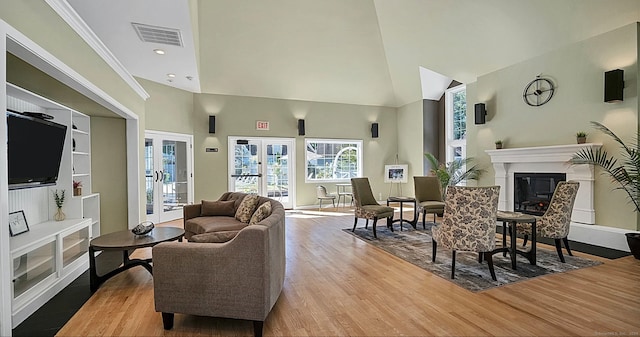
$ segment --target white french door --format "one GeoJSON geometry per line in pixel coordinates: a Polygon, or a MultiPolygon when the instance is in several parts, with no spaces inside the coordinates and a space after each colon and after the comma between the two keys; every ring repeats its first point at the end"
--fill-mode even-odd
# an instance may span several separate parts
{"type": "Polygon", "coordinates": [[[145,131],[145,164],[146,208],[147,220],[156,223],[174,220],[183,217],[182,207],[193,202],[193,161],[192,136],[188,135],[153,131],[145,131]]]}
{"type": "Polygon", "coordinates": [[[294,207],[295,175],[294,165],[295,161],[295,139],[291,138],[245,137],[239,137],[229,136],[228,141],[229,191],[252,193],[275,199],[281,202],[285,208],[290,209],[294,207]]]}

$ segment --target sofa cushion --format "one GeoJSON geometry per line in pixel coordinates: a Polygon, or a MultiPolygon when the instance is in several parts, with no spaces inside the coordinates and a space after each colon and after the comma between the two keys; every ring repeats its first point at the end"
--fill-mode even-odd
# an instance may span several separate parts
{"type": "Polygon", "coordinates": [[[249,225],[252,225],[257,223],[261,221],[267,217],[271,214],[271,203],[270,201],[266,201],[259,206],[253,214],[251,218],[250,217],[249,225]]]}
{"type": "Polygon", "coordinates": [[[235,211],[234,200],[226,201],[208,201],[202,200],[201,205],[201,216],[235,216],[235,211]]]}
{"type": "Polygon", "coordinates": [[[190,219],[184,222],[185,231],[193,233],[195,235],[210,232],[240,230],[248,225],[237,220],[233,217],[221,216],[211,216],[209,217],[198,217],[190,219]]]}
{"type": "Polygon", "coordinates": [[[235,230],[233,231],[222,231],[205,233],[192,236],[189,241],[193,242],[204,243],[223,243],[229,241],[235,237],[239,231],[235,230]]]}
{"type": "Polygon", "coordinates": [[[251,218],[257,207],[259,195],[250,194],[245,196],[240,204],[237,209],[235,215],[235,219],[244,223],[248,224],[251,218]]]}

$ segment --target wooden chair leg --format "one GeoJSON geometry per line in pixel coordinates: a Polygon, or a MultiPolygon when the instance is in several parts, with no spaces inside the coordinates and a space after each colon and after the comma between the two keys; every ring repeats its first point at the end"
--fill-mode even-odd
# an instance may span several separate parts
{"type": "Polygon", "coordinates": [[[165,330],[171,330],[174,324],[174,313],[168,313],[162,312],[162,314],[163,326],[165,330]]]}
{"type": "Polygon", "coordinates": [[[357,224],[358,219],[357,215],[354,220],[354,225],[352,231],[353,232],[354,232],[357,224]]]}
{"type": "Polygon", "coordinates": [[[570,256],[574,256],[573,255],[569,246],[569,242],[567,237],[566,237],[562,239],[564,243],[564,245],[567,251],[570,256]]]}
{"type": "Polygon", "coordinates": [[[451,275],[451,279],[454,279],[455,277],[455,268],[456,252],[454,249],[452,252],[452,266],[451,275]]]}
{"type": "Polygon", "coordinates": [[[254,335],[256,337],[262,337],[263,335],[263,321],[253,321],[254,335]]]}
{"type": "Polygon", "coordinates": [[[426,217],[426,211],[427,210],[423,209],[422,216],[422,221],[423,229],[426,229],[425,219],[426,217]]]}
{"type": "Polygon", "coordinates": [[[497,281],[497,279],[495,273],[492,257],[493,255],[490,253],[492,252],[484,252],[484,257],[488,264],[490,273],[493,280],[496,281],[497,281]]]}
{"type": "Polygon", "coordinates": [[[435,262],[436,258],[437,247],[437,243],[436,241],[432,239],[432,262],[435,262]]]}
{"type": "Polygon", "coordinates": [[[565,260],[562,251],[561,243],[561,239],[554,239],[557,252],[559,256],[561,262],[564,263],[565,263],[565,260]]]}
{"type": "Polygon", "coordinates": [[[378,218],[376,217],[374,217],[373,222],[373,232],[374,238],[377,238],[376,230],[376,226],[378,218]]]}

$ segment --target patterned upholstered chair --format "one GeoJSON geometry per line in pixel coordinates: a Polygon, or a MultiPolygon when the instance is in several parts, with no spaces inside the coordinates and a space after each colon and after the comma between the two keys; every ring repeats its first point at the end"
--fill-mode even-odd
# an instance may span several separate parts
{"type": "Polygon", "coordinates": [[[423,230],[425,227],[425,220],[427,212],[434,215],[434,222],[435,224],[437,214],[443,214],[445,204],[442,198],[440,183],[437,177],[433,176],[414,176],[414,184],[416,200],[418,206],[418,210],[422,212],[422,220],[423,230]]]}
{"type": "Polygon", "coordinates": [[[319,209],[321,209],[323,200],[331,200],[333,204],[334,209],[335,207],[335,202],[336,196],[331,194],[328,194],[325,186],[319,185],[316,189],[317,193],[317,197],[319,200],[319,209]]]}
{"type": "MultiPolygon", "coordinates": [[[[567,236],[569,234],[572,211],[579,186],[579,182],[575,181],[563,181],[558,183],[548,207],[543,216],[536,216],[536,222],[537,236],[554,239],[556,248],[560,261],[564,263],[565,261],[562,251],[561,239],[569,255],[572,256],[567,236]]],[[[518,226],[518,233],[525,236],[524,245],[526,246],[528,237],[531,233],[531,224],[521,224],[524,226],[518,226]]]]}
{"type": "Polygon", "coordinates": [[[441,224],[432,227],[432,242],[433,246],[432,261],[435,262],[438,245],[452,250],[452,267],[451,278],[455,278],[455,268],[456,250],[482,253],[488,264],[492,279],[496,280],[492,257],[492,252],[495,248],[496,220],[500,186],[484,187],[471,187],[449,186],[446,191],[444,215],[441,224]]]}
{"type": "Polygon", "coordinates": [[[352,231],[355,231],[358,219],[363,217],[366,221],[365,226],[366,229],[368,226],[368,222],[371,218],[373,221],[373,233],[375,238],[377,238],[376,229],[376,225],[379,218],[387,218],[387,225],[393,232],[393,228],[391,225],[393,219],[394,211],[392,207],[385,206],[378,204],[374,197],[369,183],[368,178],[352,178],[351,181],[353,194],[355,202],[355,216],[354,225],[352,231]]]}

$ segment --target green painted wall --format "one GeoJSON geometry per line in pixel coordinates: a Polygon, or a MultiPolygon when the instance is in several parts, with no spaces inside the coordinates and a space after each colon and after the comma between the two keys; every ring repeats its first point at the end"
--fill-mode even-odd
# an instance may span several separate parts
{"type": "MultiPolygon", "coordinates": [[[[261,98],[206,94],[196,94],[194,102],[194,142],[195,200],[217,198],[228,189],[227,142],[229,136],[250,136],[296,138],[296,206],[317,204],[316,193],[316,183],[305,183],[304,158],[305,138],[358,139],[363,140],[364,176],[369,177],[375,195],[388,193],[389,185],[383,182],[384,165],[394,163],[397,147],[397,132],[396,109],[392,108],[261,98]],[[270,121],[270,131],[255,131],[256,120],[270,121]],[[208,115],[216,115],[216,134],[208,134],[208,115]],[[306,136],[297,136],[297,119],[305,119],[306,136]],[[380,123],[380,137],[372,140],[370,129],[373,122],[380,123]],[[205,153],[206,147],[218,147],[219,153],[205,153]]],[[[335,191],[335,184],[324,184],[329,191],[335,191]]]]}
{"type": "Polygon", "coordinates": [[[143,79],[137,77],[137,80],[145,89],[150,95],[145,104],[145,120],[144,129],[149,130],[179,133],[192,135],[194,127],[193,114],[193,106],[194,94],[190,92],[174,88],[143,79]]]}
{"type": "MultiPolygon", "coordinates": [[[[574,144],[576,131],[587,131],[589,142],[601,143],[611,153],[618,153],[618,147],[607,137],[591,128],[589,122],[598,121],[609,127],[625,140],[633,140],[638,130],[638,27],[635,23],[604,34],[573,44],[494,72],[479,77],[476,83],[467,86],[468,107],[478,102],[486,102],[488,111],[487,124],[481,125],[467,124],[468,155],[476,157],[489,171],[479,180],[479,185],[490,185],[494,183],[494,172],[485,150],[494,148],[494,139],[504,139],[506,148],[514,148],[536,146],[574,144]],[[523,102],[522,93],[524,86],[539,74],[551,77],[557,85],[557,90],[551,101],[541,107],[530,107],[523,102]],[[603,102],[603,72],[617,68],[624,69],[625,76],[624,102],[613,104],[603,102]]],[[[608,177],[597,175],[595,183],[595,196],[596,224],[606,226],[628,229],[637,229],[637,215],[627,201],[624,192],[612,191],[616,186],[611,183],[608,177]]],[[[468,109],[467,120],[473,121],[473,109],[468,109]]]]}
{"type": "MultiPolygon", "coordinates": [[[[398,123],[398,155],[400,164],[408,164],[409,168],[408,181],[406,184],[401,184],[403,196],[415,196],[414,189],[413,176],[419,176],[423,175],[423,101],[422,100],[402,106],[398,110],[397,117],[398,123]]],[[[396,187],[394,187],[393,194],[396,195],[396,187]]]]}
{"type": "Polygon", "coordinates": [[[92,153],[91,160],[93,192],[100,193],[101,219],[101,234],[127,229],[127,205],[126,144],[126,124],[124,119],[120,118],[91,117],[91,131],[92,153]]]}

